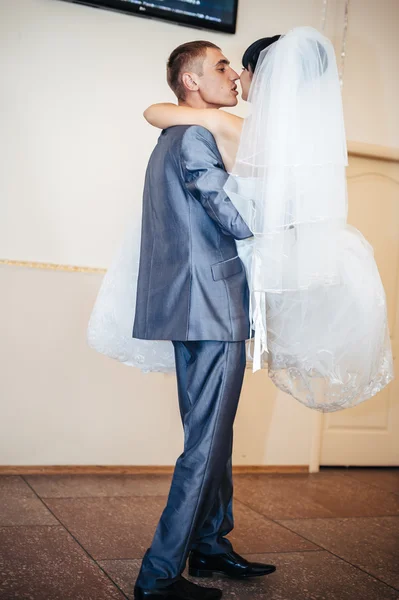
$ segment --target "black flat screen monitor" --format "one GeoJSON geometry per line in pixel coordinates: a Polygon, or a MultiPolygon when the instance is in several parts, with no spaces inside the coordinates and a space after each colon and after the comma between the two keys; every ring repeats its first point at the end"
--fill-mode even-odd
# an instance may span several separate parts
{"type": "Polygon", "coordinates": [[[165,20],[188,26],[219,31],[229,33],[235,33],[236,27],[238,0],[114,0],[64,0],[69,2],[122,12],[129,14],[165,20]]]}

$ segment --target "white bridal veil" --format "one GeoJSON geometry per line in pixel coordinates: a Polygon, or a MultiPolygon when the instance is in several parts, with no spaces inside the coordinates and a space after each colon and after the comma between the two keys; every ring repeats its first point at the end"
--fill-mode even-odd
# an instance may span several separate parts
{"type": "Polygon", "coordinates": [[[392,379],[392,357],[387,325],[385,294],[370,245],[356,229],[347,225],[347,195],[345,171],[347,156],[341,94],[334,50],[330,41],[312,27],[295,28],[263,51],[257,65],[250,91],[251,116],[245,120],[235,166],[224,188],[254,233],[254,240],[239,242],[239,251],[243,253],[245,244],[252,244],[247,270],[251,296],[251,320],[254,330],[253,371],[267,366],[271,378],[277,386],[308,406],[325,412],[353,406],[377,393],[392,379]]]}
{"type": "MultiPolygon", "coordinates": [[[[371,247],[359,231],[347,225],[347,199],[345,169],[347,157],[341,95],[334,51],[330,42],[313,28],[295,28],[261,53],[250,91],[251,115],[245,122],[234,169],[224,188],[253,232],[254,238],[237,243],[239,253],[246,266],[251,297],[250,316],[254,331],[253,370],[268,366],[270,376],[276,385],[309,407],[326,412],[356,405],[380,391],[393,377],[391,348],[388,333],[385,295],[371,247]]],[[[88,342],[92,348],[119,361],[146,371],[170,371],[175,368],[172,342],[165,341],[146,341],[132,338],[139,259],[141,208],[136,211],[119,251],[104,278],[88,326],[88,342]]]]}

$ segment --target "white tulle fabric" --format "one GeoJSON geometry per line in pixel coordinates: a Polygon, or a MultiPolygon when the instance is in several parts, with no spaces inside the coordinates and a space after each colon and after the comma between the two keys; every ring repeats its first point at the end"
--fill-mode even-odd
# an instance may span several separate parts
{"type": "Polygon", "coordinates": [[[125,236],[112,262],[103,279],[90,319],[87,331],[87,340],[90,347],[97,351],[126,365],[139,368],[144,372],[156,371],[161,372],[170,372],[175,370],[174,348],[171,341],[164,341],[139,340],[132,337],[133,325],[135,313],[136,295],[139,265],[141,230],[141,207],[137,206],[127,227],[125,236]]]}
{"type": "Polygon", "coordinates": [[[353,406],[373,396],[393,378],[392,356],[388,332],[385,294],[371,248],[360,232],[347,224],[347,194],[345,170],[347,155],[341,95],[334,51],[330,41],[312,28],[304,27],[292,30],[263,52],[257,66],[250,92],[251,114],[244,124],[235,166],[225,186],[226,191],[254,233],[254,240],[239,242],[238,250],[246,264],[251,295],[250,317],[254,331],[253,370],[268,367],[270,377],[278,387],[309,407],[325,412],[329,412],[353,406]]]}
{"type": "MultiPolygon", "coordinates": [[[[228,194],[254,233],[254,238],[237,242],[238,252],[245,265],[251,294],[250,318],[254,329],[253,370],[268,366],[270,377],[278,387],[313,409],[328,412],[353,406],[376,394],[393,378],[392,356],[387,324],[386,298],[371,247],[359,231],[347,225],[347,200],[345,170],[347,156],[339,81],[333,48],[327,39],[310,27],[294,29],[263,53],[259,61],[250,94],[252,114],[245,122],[235,167],[226,185],[228,194]]],[[[176,369],[172,342],[132,339],[140,247],[141,207],[137,205],[123,241],[104,278],[92,312],[87,332],[88,343],[93,349],[125,364],[146,371],[170,372],[176,369]]]]}

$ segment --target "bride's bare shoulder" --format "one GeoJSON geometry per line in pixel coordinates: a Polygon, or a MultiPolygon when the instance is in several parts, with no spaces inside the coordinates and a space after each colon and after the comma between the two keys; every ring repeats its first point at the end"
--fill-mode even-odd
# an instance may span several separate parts
{"type": "Polygon", "coordinates": [[[220,135],[227,136],[236,133],[241,133],[242,128],[244,120],[242,118],[232,114],[220,109],[213,109],[209,111],[210,122],[215,133],[220,135]]]}

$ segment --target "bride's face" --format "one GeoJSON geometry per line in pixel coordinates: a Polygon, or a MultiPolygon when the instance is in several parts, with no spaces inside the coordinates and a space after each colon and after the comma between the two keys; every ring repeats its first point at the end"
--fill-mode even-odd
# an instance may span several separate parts
{"type": "Polygon", "coordinates": [[[242,89],[242,100],[247,101],[252,80],[253,76],[253,73],[250,67],[247,69],[243,68],[242,72],[240,76],[240,81],[242,89]]]}

